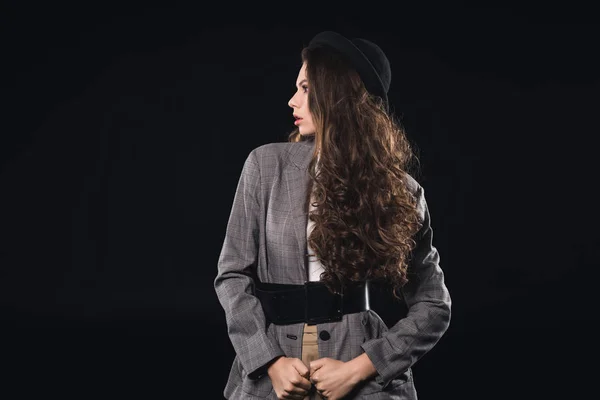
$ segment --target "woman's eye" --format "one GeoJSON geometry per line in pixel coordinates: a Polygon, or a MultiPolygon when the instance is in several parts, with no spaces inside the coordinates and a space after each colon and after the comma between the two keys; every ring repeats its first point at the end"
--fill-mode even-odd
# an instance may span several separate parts
{"type": "Polygon", "coordinates": [[[308,86],[304,85],[302,87],[305,94],[307,92],[308,88],[308,86]]]}

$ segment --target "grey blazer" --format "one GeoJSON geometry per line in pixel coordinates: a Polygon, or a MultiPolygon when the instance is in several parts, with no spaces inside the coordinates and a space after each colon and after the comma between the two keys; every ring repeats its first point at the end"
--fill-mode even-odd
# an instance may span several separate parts
{"type": "MultiPolygon", "coordinates": [[[[250,152],[244,164],[234,198],[218,263],[218,271],[214,283],[217,296],[225,312],[228,334],[236,353],[223,394],[228,399],[277,399],[265,367],[274,358],[281,355],[300,358],[304,324],[274,325],[266,322],[260,302],[253,294],[253,274],[262,282],[292,284],[302,284],[308,280],[308,269],[306,228],[308,215],[307,191],[309,182],[308,167],[314,148],[314,140],[294,143],[284,142],[261,145],[250,152]]],[[[366,352],[379,374],[356,390],[348,398],[369,399],[417,399],[411,366],[435,345],[448,328],[451,314],[451,301],[439,263],[439,253],[432,243],[433,234],[423,188],[411,177],[410,187],[417,197],[423,226],[416,236],[417,245],[409,269],[411,279],[402,292],[409,314],[389,328],[375,311],[371,310],[344,316],[342,321],[318,324],[319,340],[319,356],[347,361],[366,352]],[[330,334],[320,335],[324,330],[330,334]]]]}

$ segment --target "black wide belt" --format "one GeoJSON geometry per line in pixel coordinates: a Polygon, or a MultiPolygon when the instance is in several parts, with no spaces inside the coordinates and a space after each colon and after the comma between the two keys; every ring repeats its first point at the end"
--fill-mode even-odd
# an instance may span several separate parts
{"type": "Polygon", "coordinates": [[[310,324],[314,324],[326,322],[340,321],[344,315],[369,310],[369,283],[365,282],[349,285],[343,288],[340,293],[331,293],[323,282],[317,281],[309,281],[302,285],[263,283],[256,283],[255,294],[261,302],[266,318],[275,325],[282,325],[303,322],[310,324]]]}

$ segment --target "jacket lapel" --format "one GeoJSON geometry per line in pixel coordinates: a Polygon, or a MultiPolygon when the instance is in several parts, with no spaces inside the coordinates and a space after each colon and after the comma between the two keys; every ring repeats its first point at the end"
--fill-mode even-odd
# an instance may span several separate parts
{"type": "Polygon", "coordinates": [[[310,178],[308,174],[308,167],[314,151],[314,140],[307,140],[309,141],[298,142],[290,149],[290,162],[285,174],[285,180],[288,193],[293,221],[293,225],[298,245],[298,250],[301,257],[298,258],[299,275],[303,282],[308,280],[308,274],[307,237],[306,233],[308,218],[308,200],[307,195],[310,178]]]}

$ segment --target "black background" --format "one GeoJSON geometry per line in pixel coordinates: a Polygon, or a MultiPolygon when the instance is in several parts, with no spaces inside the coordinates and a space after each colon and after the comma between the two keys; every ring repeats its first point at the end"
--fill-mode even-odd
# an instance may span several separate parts
{"type": "Polygon", "coordinates": [[[598,26],[592,10],[572,2],[551,8],[542,3],[506,3],[489,7],[422,2],[417,6],[365,2],[333,5],[297,3],[283,5],[121,2],[2,2],[2,115],[0,133],[0,248],[4,389],[25,398],[46,393],[65,398],[220,398],[233,356],[221,308],[212,285],[240,170],[248,153],[260,144],[284,140],[293,126],[289,101],[300,65],[299,52],[315,33],[325,29],[376,41],[387,53],[394,71],[389,97],[420,154],[423,184],[430,208],[435,241],[453,300],[453,318],[449,330],[436,347],[413,367],[420,399],[584,399],[594,385],[593,367],[598,353],[596,304],[598,216],[596,137],[600,62],[597,55],[598,26]]]}

